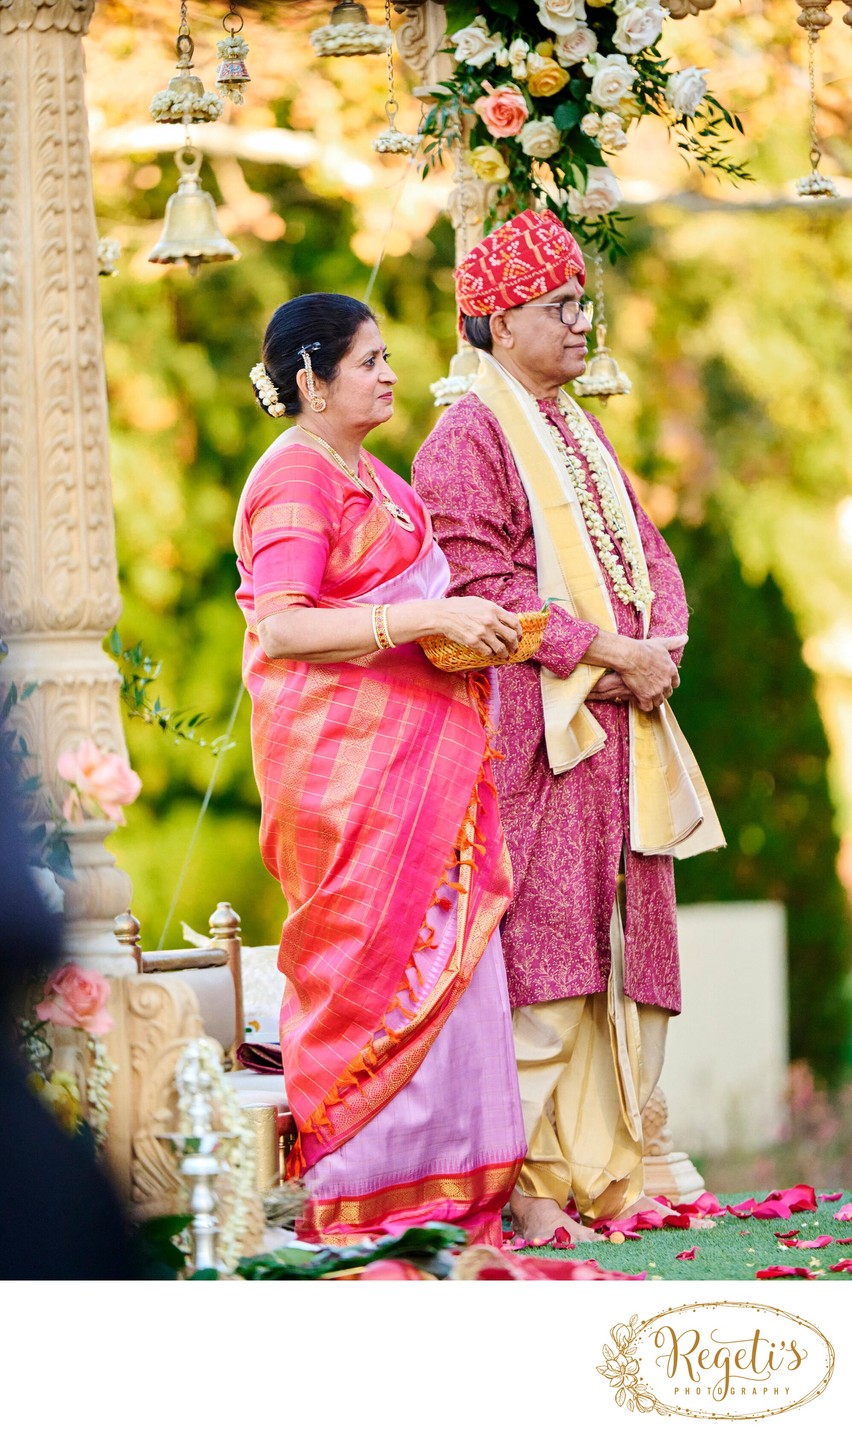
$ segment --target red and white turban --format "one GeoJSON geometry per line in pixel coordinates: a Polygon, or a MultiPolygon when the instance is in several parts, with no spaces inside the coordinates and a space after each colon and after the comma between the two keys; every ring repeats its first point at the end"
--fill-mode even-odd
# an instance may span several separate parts
{"type": "Polygon", "coordinates": [[[455,270],[457,300],[462,317],[485,315],[517,306],[550,292],[576,275],[584,285],[586,276],[582,253],[577,242],[551,210],[537,212],[526,210],[500,226],[475,246],[455,270]]]}

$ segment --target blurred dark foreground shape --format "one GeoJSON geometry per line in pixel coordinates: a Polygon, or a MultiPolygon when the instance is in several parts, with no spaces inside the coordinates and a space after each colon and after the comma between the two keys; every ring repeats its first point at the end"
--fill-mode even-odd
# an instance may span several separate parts
{"type": "Polygon", "coordinates": [[[69,1138],[27,1085],[26,1073],[17,1052],[14,1025],[16,1007],[28,982],[60,963],[61,921],[47,910],[27,868],[27,849],[8,776],[0,765],[0,1280],[79,1280],[128,1279],[142,1277],[120,1205],[84,1138],[69,1138]]]}

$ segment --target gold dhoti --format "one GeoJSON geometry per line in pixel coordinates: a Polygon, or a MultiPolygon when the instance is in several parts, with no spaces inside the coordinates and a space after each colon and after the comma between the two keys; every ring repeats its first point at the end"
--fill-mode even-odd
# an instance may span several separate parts
{"type": "Polygon", "coordinates": [[[518,1184],[523,1194],[554,1199],[564,1208],[571,1193],[582,1217],[596,1220],[616,1217],[643,1193],[643,1160],[642,1112],[661,1075],[669,1013],[662,1008],[638,1004],[624,994],[624,945],[620,906],[615,902],[610,931],[612,962],[607,992],[550,1001],[517,1008],[513,1014],[514,1039],[528,1152],[518,1184]]]}

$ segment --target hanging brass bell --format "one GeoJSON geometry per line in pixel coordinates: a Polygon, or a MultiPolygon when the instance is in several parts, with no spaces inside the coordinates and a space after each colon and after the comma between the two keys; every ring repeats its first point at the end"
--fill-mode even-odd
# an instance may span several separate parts
{"type": "Polygon", "coordinates": [[[202,188],[199,178],[202,155],[191,147],[176,153],[176,162],[181,175],[177,193],[169,198],[166,208],[163,234],[148,258],[151,263],[169,264],[185,261],[192,277],[196,276],[202,263],[238,259],[241,253],[221,234],[214,199],[202,188]]]}
{"type": "Polygon", "coordinates": [[[573,381],[573,388],[580,397],[591,397],[598,398],[605,404],[608,398],[612,396],[629,394],[633,383],[621,369],[605,343],[607,331],[605,325],[597,325],[596,330],[596,348],[590,359],[585,373],[573,381]]]}

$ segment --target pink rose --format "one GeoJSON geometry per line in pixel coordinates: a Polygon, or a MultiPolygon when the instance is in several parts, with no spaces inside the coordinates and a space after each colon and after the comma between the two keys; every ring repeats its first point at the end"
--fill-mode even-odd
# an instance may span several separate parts
{"type": "Polygon", "coordinates": [[[113,1028],[114,1020],[107,1010],[110,988],[108,980],[97,971],[82,968],[72,962],[63,966],[49,977],[45,985],[45,997],[36,1007],[36,1015],[41,1020],[48,1021],[59,1027],[78,1028],[93,1036],[104,1035],[113,1028]]]}
{"type": "Polygon", "coordinates": [[[122,806],[132,803],[141,791],[141,780],[120,755],[102,751],[90,740],[83,740],[77,749],[63,752],[56,763],[59,775],[73,787],[63,807],[63,815],[70,822],[78,822],[86,816],[96,817],[99,811],[108,819],[118,824],[125,824],[122,806]]]}
{"type": "Polygon", "coordinates": [[[484,87],[489,93],[481,96],[472,107],[482,119],[489,133],[497,139],[517,135],[528,118],[529,113],[525,98],[516,86],[507,84],[494,88],[488,82],[484,82],[484,87]]]}

